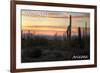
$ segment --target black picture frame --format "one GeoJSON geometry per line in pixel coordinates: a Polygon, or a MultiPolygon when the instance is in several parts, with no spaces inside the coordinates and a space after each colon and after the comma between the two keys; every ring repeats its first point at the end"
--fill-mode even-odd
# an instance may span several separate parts
{"type": "Polygon", "coordinates": [[[11,37],[10,35],[11,43],[11,64],[10,62],[11,67],[11,71],[12,73],[17,72],[23,72],[34,71],[38,71],[53,70],[68,69],[82,68],[86,68],[95,67],[97,66],[97,6],[90,5],[86,5],[72,4],[68,4],[58,3],[54,3],[40,2],[26,1],[19,1],[11,0],[11,8],[10,6],[11,10],[11,15],[10,13],[11,17],[10,15],[11,19],[10,18],[11,22],[11,31],[10,29],[11,37]],[[78,8],[93,9],[94,11],[94,27],[93,25],[94,29],[94,36],[93,34],[94,38],[94,64],[80,65],[66,66],[59,66],[55,67],[57,66],[51,67],[45,67],[35,68],[31,68],[17,69],[16,66],[16,48],[17,50],[16,45],[16,5],[19,5],[17,4],[22,5],[30,5],[45,6],[60,7],[67,7],[78,8]]]}

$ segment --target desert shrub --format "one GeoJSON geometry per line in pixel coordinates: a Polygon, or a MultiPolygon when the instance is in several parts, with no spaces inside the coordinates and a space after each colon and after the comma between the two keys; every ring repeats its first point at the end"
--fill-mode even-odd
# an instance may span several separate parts
{"type": "Polygon", "coordinates": [[[41,49],[33,48],[27,48],[29,49],[25,49],[22,53],[22,58],[39,58],[42,54],[42,50],[41,49]]]}

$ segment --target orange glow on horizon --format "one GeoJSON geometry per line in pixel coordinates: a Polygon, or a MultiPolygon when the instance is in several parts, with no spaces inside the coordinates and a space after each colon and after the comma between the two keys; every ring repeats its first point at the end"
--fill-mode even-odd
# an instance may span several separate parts
{"type": "MultiPolygon", "coordinates": [[[[60,36],[61,36],[65,35],[63,34],[66,33],[67,29],[63,28],[59,28],[45,27],[36,27],[38,28],[32,27],[25,27],[22,29],[22,33],[31,33],[35,35],[45,35],[54,36],[56,34],[60,36]]],[[[74,27],[73,26],[71,31],[73,36],[73,34],[78,34],[78,28],[74,27]]],[[[83,29],[85,28],[81,28],[81,32],[83,32],[83,29]]],[[[89,28],[87,28],[88,33],[89,32],[89,28]]]]}
{"type": "Polygon", "coordinates": [[[66,31],[66,28],[61,28],[49,27],[39,27],[41,26],[36,27],[32,26],[34,27],[24,27],[23,25],[22,30],[28,30],[37,31],[41,30],[39,31],[64,31],[62,32],[66,31]]]}

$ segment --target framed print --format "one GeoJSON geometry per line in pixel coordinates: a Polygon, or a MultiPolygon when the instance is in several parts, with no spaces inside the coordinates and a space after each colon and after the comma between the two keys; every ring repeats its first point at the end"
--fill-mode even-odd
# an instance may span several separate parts
{"type": "Polygon", "coordinates": [[[97,65],[97,19],[97,7],[92,5],[82,5],[72,4],[52,3],[43,2],[23,1],[18,1],[12,0],[11,3],[11,72],[19,72],[34,71],[53,70],[66,69],[79,68],[83,68],[96,67],[97,65]]]}

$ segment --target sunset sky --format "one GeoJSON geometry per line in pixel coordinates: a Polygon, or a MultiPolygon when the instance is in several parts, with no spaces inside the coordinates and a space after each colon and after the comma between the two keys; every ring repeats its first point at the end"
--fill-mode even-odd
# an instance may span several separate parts
{"type": "Polygon", "coordinates": [[[73,34],[76,33],[77,33],[77,28],[79,27],[83,28],[85,27],[89,28],[90,23],[89,21],[89,17],[90,19],[89,13],[82,13],[68,12],[52,11],[42,11],[22,10],[21,13],[22,18],[21,27],[23,32],[25,33],[29,32],[27,31],[30,30],[30,32],[34,34],[49,35],[55,35],[57,33],[59,35],[63,35],[64,31],[65,33],[69,24],[69,15],[72,15],[72,30],[73,34]],[[87,26],[85,25],[86,23],[87,25],[87,26]]]}

